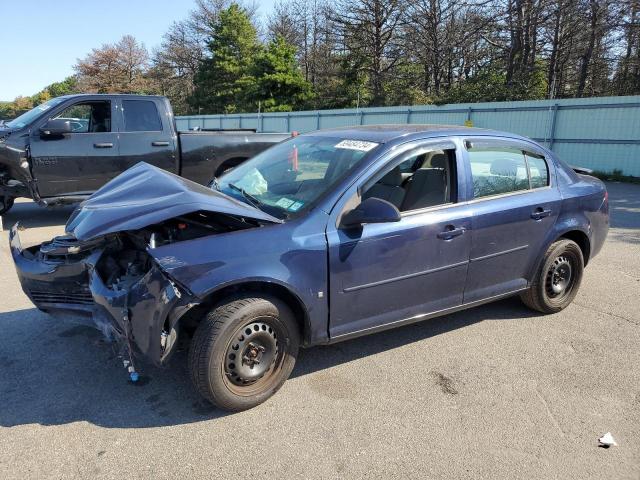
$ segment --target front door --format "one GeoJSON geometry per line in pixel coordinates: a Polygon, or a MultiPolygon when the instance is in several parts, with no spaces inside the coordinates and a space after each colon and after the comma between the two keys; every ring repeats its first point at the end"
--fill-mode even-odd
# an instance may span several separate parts
{"type": "Polygon", "coordinates": [[[458,203],[458,172],[465,172],[460,167],[455,143],[449,142],[431,143],[419,142],[404,147],[404,151],[388,161],[375,173],[355,186],[338,209],[344,212],[364,198],[372,196],[385,199],[398,207],[401,212],[401,221],[392,223],[366,224],[359,228],[342,228],[331,223],[327,231],[329,250],[330,284],[330,335],[332,339],[369,330],[407,320],[418,319],[427,314],[462,305],[462,301],[471,244],[469,207],[458,203]]]}
{"type": "Polygon", "coordinates": [[[465,142],[472,180],[474,198],[470,203],[472,210],[472,245],[467,283],[464,296],[465,303],[491,298],[526,288],[530,274],[540,256],[543,245],[558,216],[561,198],[554,180],[554,172],[551,164],[538,152],[533,151],[534,146],[521,142],[485,139],[472,139],[465,142]]]}
{"type": "Polygon", "coordinates": [[[34,129],[30,143],[30,151],[33,172],[38,184],[40,197],[48,197],[89,194],[101,187],[112,175],[119,152],[118,135],[112,127],[114,105],[108,100],[80,101],[70,106],[48,118],[64,118],[70,121],[73,129],[72,133],[57,137],[40,137],[38,129],[34,129]]]}

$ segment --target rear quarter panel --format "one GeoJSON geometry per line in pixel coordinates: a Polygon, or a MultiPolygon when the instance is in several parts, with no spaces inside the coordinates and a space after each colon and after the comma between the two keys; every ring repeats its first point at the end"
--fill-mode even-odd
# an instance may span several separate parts
{"type": "Polygon", "coordinates": [[[588,237],[590,246],[589,256],[585,259],[585,263],[599,253],[607,236],[609,225],[609,213],[608,202],[604,201],[606,187],[599,179],[586,175],[578,175],[551,153],[550,157],[555,161],[559,188],[562,199],[560,213],[557,221],[547,240],[547,247],[559,237],[571,231],[579,230],[588,237]]]}

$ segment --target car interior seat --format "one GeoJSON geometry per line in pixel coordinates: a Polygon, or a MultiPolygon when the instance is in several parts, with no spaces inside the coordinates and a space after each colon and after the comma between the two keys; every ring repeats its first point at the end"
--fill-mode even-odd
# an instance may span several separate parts
{"type": "Polygon", "coordinates": [[[403,179],[399,166],[396,166],[376,183],[368,189],[363,196],[364,199],[372,197],[380,198],[389,202],[399,208],[402,204],[405,197],[405,190],[401,187],[403,179]]]}
{"type": "Polygon", "coordinates": [[[93,133],[110,132],[110,108],[107,106],[97,105],[93,105],[91,112],[90,131],[93,133]]]}
{"type": "Polygon", "coordinates": [[[421,168],[416,171],[408,187],[401,209],[403,211],[429,207],[447,203],[447,196],[448,192],[445,169],[441,168],[421,168]]]}
{"type": "Polygon", "coordinates": [[[402,211],[429,207],[446,203],[449,201],[448,174],[448,156],[444,153],[436,153],[431,156],[427,163],[430,167],[423,167],[418,169],[407,184],[407,191],[402,206],[402,211]]]}

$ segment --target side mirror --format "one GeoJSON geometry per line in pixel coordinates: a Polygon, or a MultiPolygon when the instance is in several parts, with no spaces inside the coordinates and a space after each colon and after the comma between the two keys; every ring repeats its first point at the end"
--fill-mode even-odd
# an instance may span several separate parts
{"type": "Polygon", "coordinates": [[[397,222],[401,220],[401,215],[399,210],[392,204],[382,199],[371,197],[362,201],[357,207],[343,215],[341,222],[341,227],[356,227],[368,223],[380,223],[397,222]]]}
{"type": "Polygon", "coordinates": [[[66,119],[52,119],[40,128],[40,132],[41,136],[46,137],[61,136],[73,132],[73,128],[70,121],[66,119]]]}

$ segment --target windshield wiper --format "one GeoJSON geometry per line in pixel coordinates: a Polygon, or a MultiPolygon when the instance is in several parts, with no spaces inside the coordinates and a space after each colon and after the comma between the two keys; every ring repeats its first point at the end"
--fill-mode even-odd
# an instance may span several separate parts
{"type": "Polygon", "coordinates": [[[264,204],[257,198],[251,194],[249,193],[244,189],[232,183],[228,183],[228,186],[233,189],[241,193],[249,202],[253,207],[260,209],[260,206],[264,204]]]}

